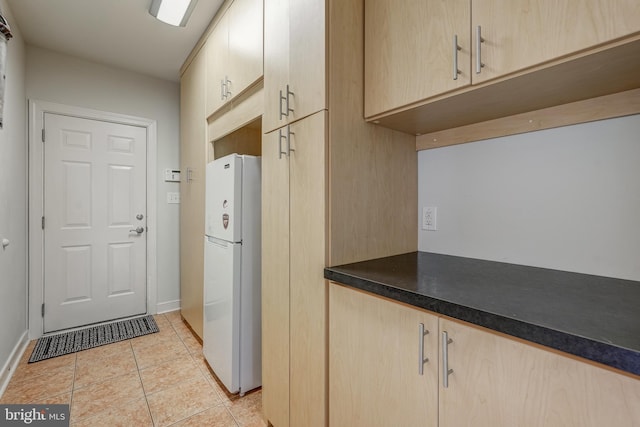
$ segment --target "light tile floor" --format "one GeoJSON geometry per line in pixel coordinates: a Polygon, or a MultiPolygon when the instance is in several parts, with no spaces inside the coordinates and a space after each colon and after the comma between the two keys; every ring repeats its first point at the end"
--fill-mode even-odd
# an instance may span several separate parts
{"type": "Polygon", "coordinates": [[[250,392],[243,397],[228,394],[210,370],[203,357],[201,345],[181,319],[179,311],[154,316],[161,332],[31,364],[27,363],[36,341],[30,343],[6,391],[0,398],[0,403],[70,404],[71,426],[149,426],[160,427],[166,426],[185,427],[189,426],[258,427],[267,426],[262,417],[261,390],[250,392]]]}

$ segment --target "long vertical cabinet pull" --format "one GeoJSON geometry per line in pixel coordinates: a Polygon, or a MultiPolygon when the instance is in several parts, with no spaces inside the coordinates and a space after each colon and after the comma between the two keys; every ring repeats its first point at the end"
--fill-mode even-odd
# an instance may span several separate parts
{"type": "Polygon", "coordinates": [[[224,100],[226,95],[226,90],[224,80],[221,79],[220,81],[221,91],[220,89],[221,100],[224,100]]]}
{"type": "Polygon", "coordinates": [[[282,151],[282,139],[287,139],[287,144],[289,147],[289,141],[288,143],[289,135],[289,128],[287,125],[287,135],[283,134],[282,128],[281,127],[278,131],[279,138],[278,136],[278,158],[281,159],[283,154],[287,155],[288,157],[288,151],[282,151]]]}
{"type": "Polygon", "coordinates": [[[453,373],[453,369],[449,369],[448,364],[448,345],[454,341],[449,338],[447,332],[443,330],[442,335],[442,353],[443,387],[448,389],[448,376],[453,373]]]}
{"type": "Polygon", "coordinates": [[[478,25],[476,29],[476,74],[480,74],[482,69],[485,65],[482,61],[481,56],[481,52],[482,44],[485,40],[482,38],[481,31],[481,26],[478,25]]]}
{"type": "Polygon", "coordinates": [[[290,96],[295,94],[290,90],[289,85],[286,85],[286,95],[284,95],[282,90],[279,91],[279,119],[282,120],[285,116],[288,117],[290,112],[294,111],[290,106],[290,96]],[[285,107],[287,108],[283,109],[283,101],[285,101],[285,107]]]}
{"type": "Polygon", "coordinates": [[[282,104],[283,106],[282,101],[286,98],[283,96],[283,92],[281,89],[279,92],[279,120],[282,120],[285,115],[283,111],[282,104]]]}
{"type": "Polygon", "coordinates": [[[458,75],[461,71],[459,70],[458,63],[458,52],[462,49],[458,44],[458,37],[456,33],[453,38],[453,80],[457,80],[458,79],[458,75]]]}
{"type": "Polygon", "coordinates": [[[287,156],[290,156],[290,153],[295,151],[295,149],[291,148],[291,135],[295,134],[290,130],[290,125],[287,125],[287,132],[286,136],[287,146],[287,156]]]}
{"type": "Polygon", "coordinates": [[[291,126],[287,125],[286,130],[286,134],[282,134],[284,133],[281,127],[278,131],[278,156],[280,160],[283,154],[289,157],[291,152],[295,151],[291,146],[291,137],[294,133],[290,131],[290,127],[291,126]],[[284,152],[282,149],[282,139],[286,139],[286,149],[284,152]]]}
{"type": "Polygon", "coordinates": [[[228,76],[225,76],[224,82],[225,81],[224,85],[225,89],[225,100],[227,97],[231,97],[231,94],[232,96],[230,89],[232,81],[228,79],[228,76]]]}
{"type": "Polygon", "coordinates": [[[419,371],[418,369],[419,375],[424,375],[424,363],[428,363],[429,359],[424,357],[424,339],[427,334],[429,334],[429,331],[425,329],[425,325],[421,322],[419,325],[419,371]]]}
{"type": "Polygon", "coordinates": [[[290,96],[294,95],[294,94],[290,89],[289,85],[286,85],[286,115],[289,116],[289,112],[293,112],[295,110],[291,108],[290,107],[290,96]]]}

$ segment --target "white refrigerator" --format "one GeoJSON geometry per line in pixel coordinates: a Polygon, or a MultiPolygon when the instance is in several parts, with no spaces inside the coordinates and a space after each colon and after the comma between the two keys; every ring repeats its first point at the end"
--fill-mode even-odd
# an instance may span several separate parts
{"type": "Polygon", "coordinates": [[[261,186],[261,170],[260,157],[232,154],[208,163],[206,170],[204,300],[203,353],[209,365],[230,393],[243,393],[261,386],[261,186]]]}

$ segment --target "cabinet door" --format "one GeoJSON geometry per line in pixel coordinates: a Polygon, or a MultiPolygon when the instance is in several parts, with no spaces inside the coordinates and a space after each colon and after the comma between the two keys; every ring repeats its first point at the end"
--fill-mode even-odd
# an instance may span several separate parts
{"type": "Polygon", "coordinates": [[[400,7],[396,0],[366,0],[365,11],[365,116],[369,117],[465,86],[470,84],[470,40],[469,23],[471,19],[469,0],[405,0],[400,7]],[[454,80],[454,63],[457,57],[458,74],[454,80]],[[454,35],[461,49],[454,51],[454,35]]]}
{"type": "Polygon", "coordinates": [[[293,110],[288,117],[289,122],[303,118],[320,111],[327,107],[326,74],[326,11],[328,2],[324,0],[291,0],[289,14],[289,85],[293,94],[290,98],[290,106],[293,110]]]}
{"type": "Polygon", "coordinates": [[[331,283],[330,288],[329,312],[330,322],[329,364],[330,426],[337,427],[436,426],[438,421],[437,405],[438,399],[438,320],[436,316],[359,291],[331,283]],[[429,358],[423,365],[423,372],[419,373],[420,349],[423,344],[423,358],[429,358]],[[422,337],[419,327],[421,323],[429,333],[422,337]]]}
{"type": "Polygon", "coordinates": [[[447,333],[452,342],[448,346],[448,367],[454,371],[449,375],[449,387],[440,389],[440,426],[483,426],[596,427],[605,426],[628,427],[640,425],[640,380],[617,373],[480,329],[449,320],[441,319],[440,328],[447,333]]]}
{"type": "Polygon", "coordinates": [[[286,156],[279,156],[279,132],[275,131],[264,135],[262,146],[262,365],[262,384],[263,410],[266,418],[273,426],[289,426],[289,312],[290,308],[289,275],[289,163],[286,156]]]}
{"type": "Polygon", "coordinates": [[[235,0],[228,11],[229,15],[229,78],[231,82],[229,86],[230,97],[234,97],[258,80],[263,75],[263,9],[262,0],[235,0]]]}
{"type": "MultiPolygon", "coordinates": [[[[484,41],[481,46],[481,61],[485,64],[480,74],[473,73],[473,83],[484,81],[533,66],[593,47],[640,31],[640,1],[631,0],[472,0],[473,7],[472,24],[474,46],[477,42],[476,32],[479,25],[484,41]]],[[[474,47],[474,65],[476,51],[474,47]]]]}
{"type": "Polygon", "coordinates": [[[206,152],[206,127],[205,108],[206,58],[203,50],[193,60],[181,78],[180,105],[180,167],[182,174],[180,185],[181,200],[180,207],[180,272],[181,314],[198,336],[202,337],[203,315],[203,286],[204,252],[203,240],[204,232],[204,215],[206,152]],[[191,181],[186,178],[191,170],[191,181]]]}
{"type": "Polygon", "coordinates": [[[206,42],[205,48],[207,53],[207,88],[206,109],[207,117],[212,114],[222,106],[227,100],[226,91],[224,85],[229,72],[228,67],[228,44],[229,38],[228,34],[229,26],[228,22],[229,16],[229,11],[227,10],[212,32],[206,42]]]}
{"type": "Polygon", "coordinates": [[[290,125],[292,151],[290,155],[290,356],[290,402],[291,407],[290,426],[320,427],[326,425],[326,312],[327,290],[323,274],[325,263],[325,196],[326,145],[325,140],[326,112],[322,111],[290,125]]]}
{"type": "Polygon", "coordinates": [[[281,106],[280,91],[285,90],[289,80],[289,0],[264,0],[264,97],[265,95],[263,122],[263,132],[269,132],[286,124],[286,120],[280,117],[281,106]]]}
{"type": "Polygon", "coordinates": [[[264,58],[265,113],[263,117],[263,129],[267,132],[320,111],[326,107],[326,0],[265,0],[264,13],[265,17],[264,58]],[[290,112],[287,108],[287,96],[289,103],[290,112]],[[287,95],[287,87],[291,93],[287,95]],[[286,115],[281,115],[282,110],[286,115]]]}

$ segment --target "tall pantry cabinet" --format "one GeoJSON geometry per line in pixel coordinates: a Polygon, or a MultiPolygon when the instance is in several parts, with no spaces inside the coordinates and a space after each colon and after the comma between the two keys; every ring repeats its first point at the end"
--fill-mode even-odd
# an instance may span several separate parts
{"type": "Polygon", "coordinates": [[[263,188],[266,192],[263,198],[263,274],[263,381],[264,410],[273,425],[304,425],[293,416],[289,424],[288,401],[296,406],[298,419],[324,419],[324,405],[307,405],[302,402],[323,402],[325,377],[323,354],[325,311],[325,297],[324,280],[320,274],[325,266],[325,135],[326,111],[320,111],[306,119],[292,123],[285,129],[291,142],[281,140],[282,129],[264,135],[262,152],[263,188]]]}
{"type": "Polygon", "coordinates": [[[265,0],[264,108],[262,153],[263,193],[262,221],[263,369],[263,407],[265,418],[274,426],[328,426],[328,328],[328,284],[323,277],[323,267],[417,250],[417,162],[414,137],[365,123],[363,119],[363,27],[364,9],[363,0],[265,0]]]}
{"type": "Polygon", "coordinates": [[[180,146],[180,168],[181,172],[180,192],[181,196],[180,211],[180,260],[181,314],[198,336],[202,338],[203,310],[204,234],[204,201],[205,197],[206,139],[205,98],[206,60],[203,49],[193,59],[181,77],[180,146]]]}
{"type": "MultiPolygon", "coordinates": [[[[262,0],[226,0],[181,69],[180,156],[181,175],[180,234],[181,315],[198,336],[202,338],[203,309],[205,193],[205,174],[207,161],[214,159],[211,141],[230,136],[233,121],[246,124],[254,120],[256,115],[250,114],[246,117],[237,112],[239,106],[250,97],[250,90],[262,77],[262,28],[263,15],[262,0]],[[214,132],[207,134],[207,125],[216,120],[224,125],[215,128],[224,128],[225,133],[214,132]],[[236,112],[229,113],[235,107],[236,112]]],[[[252,145],[252,130],[245,128],[227,139],[222,150],[237,151],[252,145]]]]}

